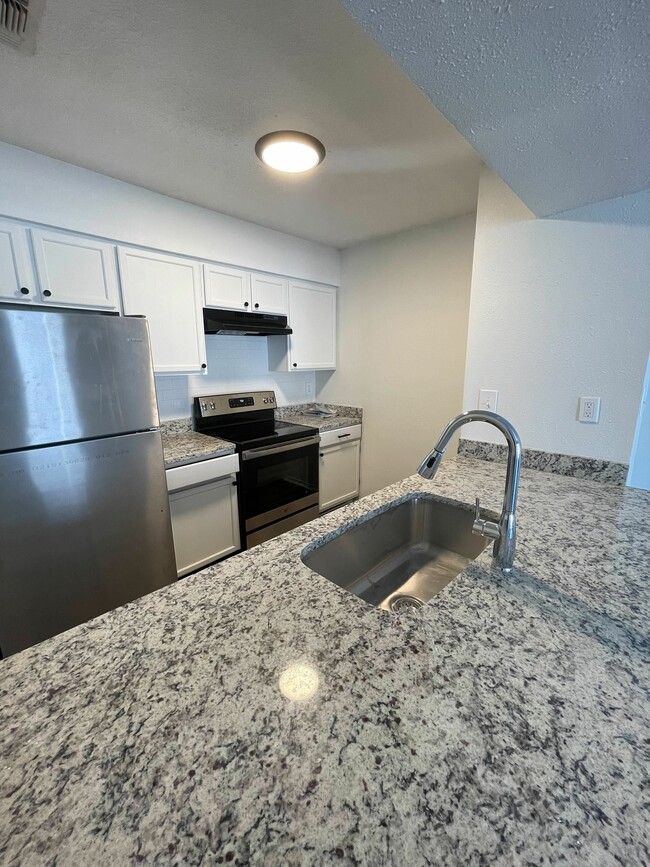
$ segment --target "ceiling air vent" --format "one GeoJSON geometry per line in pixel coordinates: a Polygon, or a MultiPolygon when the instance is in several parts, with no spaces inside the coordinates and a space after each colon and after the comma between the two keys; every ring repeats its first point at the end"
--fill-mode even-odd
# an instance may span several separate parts
{"type": "Polygon", "coordinates": [[[0,0],[0,42],[8,43],[28,53],[32,53],[35,46],[35,40],[36,24],[42,12],[44,0],[0,0]]]}

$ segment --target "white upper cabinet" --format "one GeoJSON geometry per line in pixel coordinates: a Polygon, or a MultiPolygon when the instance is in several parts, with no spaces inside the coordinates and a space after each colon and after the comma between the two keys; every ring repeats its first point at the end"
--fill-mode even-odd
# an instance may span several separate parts
{"type": "Polygon", "coordinates": [[[269,367],[273,370],[303,370],[336,369],[336,288],[305,283],[289,282],[289,324],[293,332],[289,337],[268,337],[269,357],[269,367]]]}
{"type": "Polygon", "coordinates": [[[203,268],[205,288],[205,303],[206,307],[224,308],[238,310],[251,310],[251,293],[250,272],[224,266],[204,264],[203,268]]]}
{"type": "Polygon", "coordinates": [[[34,303],[38,298],[38,289],[30,255],[28,234],[26,228],[10,221],[0,220],[0,299],[15,302],[34,303]]]}
{"type": "Polygon", "coordinates": [[[249,312],[269,313],[286,315],[288,311],[288,282],[286,278],[219,265],[203,264],[203,270],[206,307],[224,308],[249,312]]]}
{"type": "Polygon", "coordinates": [[[114,246],[105,242],[55,231],[32,228],[31,233],[42,302],[49,305],[104,310],[119,310],[119,295],[114,246]]]}
{"type": "Polygon", "coordinates": [[[287,315],[288,310],[288,279],[257,273],[251,273],[251,300],[253,312],[258,312],[287,315]]]}
{"type": "Polygon", "coordinates": [[[207,366],[203,320],[203,299],[200,264],[192,260],[131,248],[119,247],[118,251],[124,311],[125,315],[145,315],[149,323],[154,369],[158,373],[189,373],[204,372],[207,366]]]}

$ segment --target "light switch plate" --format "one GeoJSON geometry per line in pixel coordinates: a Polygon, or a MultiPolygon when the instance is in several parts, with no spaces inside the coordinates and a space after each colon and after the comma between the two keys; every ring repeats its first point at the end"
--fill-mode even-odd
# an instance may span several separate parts
{"type": "Polygon", "coordinates": [[[599,423],[601,398],[599,397],[583,397],[579,398],[578,415],[579,422],[595,424],[599,423]]]}
{"type": "Polygon", "coordinates": [[[485,410],[493,412],[497,412],[499,391],[495,390],[480,389],[479,396],[478,409],[485,410]]]}
{"type": "Polygon", "coordinates": [[[314,385],[311,381],[307,381],[306,380],[304,389],[305,393],[305,396],[313,396],[314,392],[314,385]]]}

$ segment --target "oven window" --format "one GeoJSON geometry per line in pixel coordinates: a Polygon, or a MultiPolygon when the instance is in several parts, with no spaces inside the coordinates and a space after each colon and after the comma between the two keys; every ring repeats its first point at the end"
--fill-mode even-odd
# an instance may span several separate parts
{"type": "Polygon", "coordinates": [[[242,476],[244,491],[245,519],[252,518],[286,505],[318,492],[318,445],[314,444],[303,448],[257,458],[244,462],[242,469],[242,476]]]}

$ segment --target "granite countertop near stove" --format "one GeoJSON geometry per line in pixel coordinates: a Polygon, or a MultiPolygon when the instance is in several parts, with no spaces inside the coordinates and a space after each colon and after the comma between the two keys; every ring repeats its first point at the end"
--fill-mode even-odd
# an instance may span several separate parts
{"type": "Polygon", "coordinates": [[[369,606],[307,569],[300,560],[301,549],[345,523],[417,491],[471,503],[478,492],[486,509],[500,509],[505,468],[470,458],[446,459],[433,483],[414,476],[0,663],[0,851],[3,865],[155,864],[356,865],[643,865],[649,862],[647,776],[650,549],[650,494],[526,469],[522,471],[516,568],[509,576],[491,570],[488,551],[420,611],[391,614],[369,606]]]}
{"type": "Polygon", "coordinates": [[[168,421],[161,424],[162,442],[166,469],[234,453],[235,447],[232,443],[222,439],[205,435],[192,430],[191,418],[168,421]]]}
{"type": "Polygon", "coordinates": [[[363,410],[358,407],[342,406],[330,404],[323,405],[329,410],[333,411],[335,415],[322,416],[313,412],[315,404],[311,403],[297,404],[276,408],[276,418],[291,424],[302,424],[316,428],[320,431],[332,430],[353,425],[362,424],[363,410]]]}

